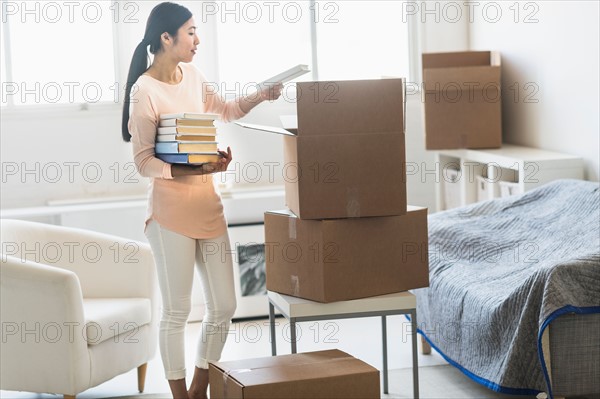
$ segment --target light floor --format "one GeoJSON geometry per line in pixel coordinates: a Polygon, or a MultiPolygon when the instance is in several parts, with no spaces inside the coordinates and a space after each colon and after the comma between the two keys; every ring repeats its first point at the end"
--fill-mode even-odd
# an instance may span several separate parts
{"type": "MultiPolygon", "coordinates": [[[[381,317],[368,318],[298,323],[298,351],[303,352],[330,349],[340,349],[382,370],[381,317]]],[[[267,319],[254,320],[232,323],[229,336],[222,355],[221,361],[270,356],[271,350],[267,319]]],[[[411,368],[412,362],[410,332],[410,323],[402,316],[387,316],[388,342],[388,369],[411,368]]],[[[133,370],[82,393],[76,398],[101,398],[127,396],[137,394],[137,372],[133,370]]],[[[160,355],[157,348],[156,356],[148,365],[145,390],[144,394],[153,394],[170,392],[165,378],[160,355]]],[[[186,363],[188,375],[187,381],[188,387],[193,374],[195,351],[200,334],[200,323],[189,323],[186,332],[186,363]]],[[[289,340],[289,325],[286,319],[277,317],[277,354],[291,354],[289,340]]],[[[4,391],[0,391],[0,398],[58,398],[58,395],[4,391]]],[[[419,367],[447,364],[436,352],[430,355],[419,355],[419,367]]],[[[410,393],[412,389],[412,377],[405,382],[410,393]]]]}

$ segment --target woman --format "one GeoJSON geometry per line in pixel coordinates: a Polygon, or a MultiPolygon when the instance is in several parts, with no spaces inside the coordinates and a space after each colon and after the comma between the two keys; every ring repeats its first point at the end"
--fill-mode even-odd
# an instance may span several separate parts
{"type": "Polygon", "coordinates": [[[278,98],[281,92],[281,84],[268,91],[226,102],[206,84],[206,78],[191,62],[196,53],[199,42],[192,13],[183,6],[167,2],[156,6],[150,14],[143,39],[134,52],[128,76],[123,114],[122,131],[124,140],[132,142],[135,164],[140,175],[150,178],[148,213],[145,230],[155,258],[163,304],[159,333],[159,345],[165,371],[174,399],[207,398],[208,362],[219,360],[226,339],[230,321],[236,307],[230,246],[220,195],[216,192],[211,173],[226,171],[232,159],[231,148],[220,152],[222,156],[220,162],[198,165],[168,164],[155,157],[154,146],[160,114],[183,112],[203,112],[219,114],[224,122],[240,118],[261,102],[278,98]],[[191,295],[194,265],[200,275],[205,298],[206,313],[203,319],[202,331],[197,350],[194,376],[188,392],[185,380],[184,333],[191,306],[191,295]],[[148,68],[147,46],[155,57],[148,68]]]}

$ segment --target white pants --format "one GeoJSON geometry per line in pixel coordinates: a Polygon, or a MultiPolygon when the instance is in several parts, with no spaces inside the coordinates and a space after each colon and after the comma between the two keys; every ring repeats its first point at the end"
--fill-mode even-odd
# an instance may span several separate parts
{"type": "Polygon", "coordinates": [[[199,273],[205,301],[205,315],[202,321],[202,328],[198,343],[195,364],[199,368],[208,368],[208,362],[219,360],[227,337],[231,318],[236,308],[236,304],[230,243],[228,233],[213,239],[193,239],[168,230],[152,219],[148,224],[145,234],[151,246],[155,260],[162,299],[162,312],[159,331],[159,345],[166,378],[170,380],[186,378],[184,338],[185,328],[191,309],[191,299],[194,265],[199,273]]]}

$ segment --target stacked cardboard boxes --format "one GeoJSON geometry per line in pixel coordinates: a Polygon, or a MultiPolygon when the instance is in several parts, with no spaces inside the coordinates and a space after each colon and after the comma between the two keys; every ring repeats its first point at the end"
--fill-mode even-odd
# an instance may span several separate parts
{"type": "Polygon", "coordinates": [[[295,172],[286,175],[285,188],[287,210],[267,212],[265,216],[267,290],[322,302],[348,300],[396,292],[428,286],[427,209],[407,206],[405,162],[405,85],[403,79],[376,80],[298,83],[297,129],[288,129],[292,134],[284,137],[284,158],[286,170],[295,172]]]}
{"type": "Polygon", "coordinates": [[[425,133],[426,148],[431,150],[469,148],[501,148],[502,138],[501,91],[501,77],[500,56],[498,52],[484,51],[470,51],[468,52],[433,53],[422,55],[425,133]]]}

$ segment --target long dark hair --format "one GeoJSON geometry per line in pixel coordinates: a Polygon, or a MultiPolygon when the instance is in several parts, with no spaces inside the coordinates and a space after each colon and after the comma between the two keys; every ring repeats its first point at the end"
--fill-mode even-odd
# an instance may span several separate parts
{"type": "Polygon", "coordinates": [[[122,136],[124,141],[129,142],[131,137],[128,127],[130,103],[130,98],[132,87],[140,76],[148,69],[148,58],[147,47],[150,46],[150,53],[155,54],[161,51],[161,35],[166,32],[176,39],[177,32],[182,25],[192,17],[192,13],[185,7],[171,2],[163,2],[153,8],[147,21],[144,37],[135,49],[130,66],[127,78],[122,118],[122,136]]]}

